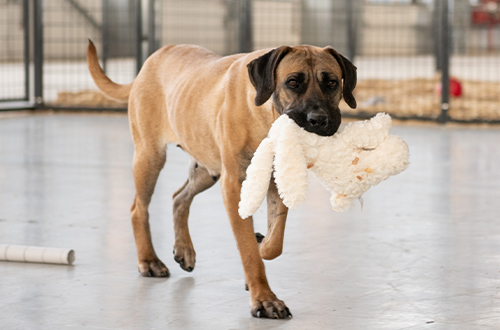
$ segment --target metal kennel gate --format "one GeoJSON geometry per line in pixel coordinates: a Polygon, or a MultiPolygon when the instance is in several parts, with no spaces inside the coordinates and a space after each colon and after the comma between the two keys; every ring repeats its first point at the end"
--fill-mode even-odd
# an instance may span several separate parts
{"type": "Polygon", "coordinates": [[[5,108],[18,107],[29,107],[33,105],[30,101],[30,51],[33,47],[30,47],[30,38],[36,38],[36,36],[31,34],[35,29],[30,30],[30,20],[35,24],[39,22],[35,16],[34,11],[30,13],[28,0],[23,0],[22,6],[6,3],[4,8],[0,13],[0,34],[6,45],[8,45],[9,51],[1,53],[0,60],[1,73],[0,78],[0,105],[5,108]],[[16,23],[22,21],[22,25],[16,25],[16,23]]]}
{"type": "Polygon", "coordinates": [[[386,112],[403,119],[421,119],[445,122],[449,120],[467,122],[500,122],[500,0],[0,0],[0,109],[44,109],[126,111],[125,106],[103,97],[97,90],[88,73],[85,57],[88,37],[96,44],[102,65],[110,78],[119,83],[127,83],[133,80],[146,57],[162,45],[184,43],[197,44],[223,55],[279,46],[305,43],[321,46],[332,45],[358,66],[358,85],[355,91],[359,109],[343,111],[346,116],[366,117],[378,112],[386,112]],[[463,85],[463,95],[455,95],[454,79],[463,85]]]}

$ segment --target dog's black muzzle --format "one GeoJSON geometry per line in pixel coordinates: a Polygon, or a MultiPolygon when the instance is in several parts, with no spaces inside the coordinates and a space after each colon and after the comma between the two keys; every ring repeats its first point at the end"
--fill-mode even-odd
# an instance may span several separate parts
{"type": "Polygon", "coordinates": [[[336,133],[341,123],[340,109],[336,109],[328,112],[319,107],[312,106],[307,109],[289,109],[284,112],[287,115],[299,126],[303,128],[307,131],[322,136],[330,136],[336,133]]]}

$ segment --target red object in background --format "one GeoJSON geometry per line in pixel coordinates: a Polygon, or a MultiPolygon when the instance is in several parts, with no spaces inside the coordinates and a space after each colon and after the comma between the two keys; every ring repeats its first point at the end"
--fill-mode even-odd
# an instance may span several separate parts
{"type": "MultiPolygon", "coordinates": [[[[454,97],[458,97],[457,98],[461,96],[463,92],[462,90],[462,86],[459,80],[453,77],[450,77],[449,84],[449,94],[454,97]]],[[[442,86],[440,81],[436,86],[436,93],[441,96],[442,90],[442,86]]]]}
{"type": "Polygon", "coordinates": [[[494,38],[493,31],[496,25],[500,24],[500,0],[481,0],[481,3],[479,5],[471,7],[471,20],[474,25],[483,26],[487,26],[488,30],[488,50],[493,52],[494,48],[494,38]]]}
{"type": "Polygon", "coordinates": [[[460,97],[462,94],[462,87],[460,82],[456,79],[452,77],[450,79],[450,95],[454,96],[455,97],[460,97]]]}
{"type": "Polygon", "coordinates": [[[491,25],[500,24],[500,0],[482,0],[480,4],[471,8],[472,23],[478,25],[491,25]]]}

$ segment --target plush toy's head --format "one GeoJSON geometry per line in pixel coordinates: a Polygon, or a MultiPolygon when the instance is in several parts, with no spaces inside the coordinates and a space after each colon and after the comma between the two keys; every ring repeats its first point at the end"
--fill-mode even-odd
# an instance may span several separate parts
{"type": "Polygon", "coordinates": [[[273,173],[281,197],[285,205],[292,209],[297,207],[306,197],[308,181],[307,170],[311,169],[322,183],[332,194],[331,203],[335,210],[344,211],[350,208],[353,200],[360,197],[366,190],[393,175],[397,174],[406,169],[409,163],[409,153],[407,145],[401,138],[389,134],[392,123],[389,115],[381,113],[369,120],[349,123],[341,132],[329,137],[324,137],[310,133],[299,127],[285,115],[280,116],[273,125],[267,138],[263,140],[256,152],[247,171],[247,179],[243,182],[239,212],[241,217],[245,218],[253,214],[264,200],[273,173]]]}

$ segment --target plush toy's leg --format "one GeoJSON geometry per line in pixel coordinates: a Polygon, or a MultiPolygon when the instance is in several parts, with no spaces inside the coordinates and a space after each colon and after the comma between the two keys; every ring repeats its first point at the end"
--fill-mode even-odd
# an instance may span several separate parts
{"type": "Polygon", "coordinates": [[[261,143],[256,151],[250,164],[246,172],[246,180],[243,182],[241,190],[241,198],[239,204],[239,214],[243,219],[247,218],[257,211],[264,200],[267,192],[270,179],[272,175],[274,154],[273,149],[273,144],[270,139],[266,138],[261,143]]]}
{"type": "Polygon", "coordinates": [[[307,195],[308,180],[307,163],[303,148],[292,126],[284,130],[278,139],[276,147],[277,151],[275,155],[274,162],[275,171],[274,176],[281,196],[285,205],[290,209],[294,209],[300,205],[305,199],[307,195]]]}
{"type": "Polygon", "coordinates": [[[340,212],[344,212],[348,210],[351,207],[352,203],[352,197],[348,197],[344,195],[333,193],[330,200],[332,206],[335,211],[340,212]]]}
{"type": "Polygon", "coordinates": [[[259,245],[259,251],[262,258],[268,260],[278,257],[282,253],[283,247],[284,234],[288,209],[283,203],[279,195],[274,179],[272,177],[269,187],[267,198],[268,222],[268,231],[266,236],[259,245]]]}
{"type": "Polygon", "coordinates": [[[174,254],[175,261],[179,263],[181,268],[189,272],[193,270],[195,265],[196,255],[189,232],[188,223],[189,209],[195,195],[213,186],[219,177],[212,177],[207,170],[193,159],[190,165],[188,179],[184,185],[173,194],[173,202],[174,230],[175,233],[174,254]]]}

